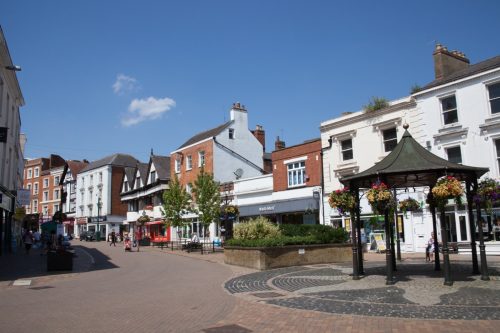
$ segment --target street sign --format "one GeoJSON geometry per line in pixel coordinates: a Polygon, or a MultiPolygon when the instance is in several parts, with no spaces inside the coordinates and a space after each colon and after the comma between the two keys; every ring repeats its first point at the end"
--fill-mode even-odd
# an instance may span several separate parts
{"type": "Polygon", "coordinates": [[[28,189],[19,189],[17,192],[17,202],[22,206],[26,206],[30,204],[31,198],[31,191],[28,189]]]}

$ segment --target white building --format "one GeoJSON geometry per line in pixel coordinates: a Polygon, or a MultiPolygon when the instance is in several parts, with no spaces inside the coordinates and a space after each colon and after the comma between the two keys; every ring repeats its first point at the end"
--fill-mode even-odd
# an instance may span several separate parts
{"type": "MultiPolygon", "coordinates": [[[[412,95],[417,104],[413,124],[419,135],[414,137],[423,145],[427,147],[436,155],[454,162],[472,166],[487,167],[491,171],[483,177],[499,179],[500,171],[500,56],[495,57],[472,65],[462,52],[456,51],[449,51],[444,47],[438,44],[433,54],[435,71],[435,80],[425,86],[418,92],[412,95]]],[[[470,242],[467,211],[459,210],[455,207],[446,213],[451,222],[450,241],[455,242],[470,242]]],[[[492,217],[483,216],[488,225],[483,228],[493,239],[495,219],[500,215],[498,210],[494,210],[492,217]]]]}
{"type": "Polygon", "coordinates": [[[12,61],[4,34],[0,26],[0,255],[3,247],[3,241],[7,242],[9,248],[12,233],[20,230],[12,223],[12,218],[16,205],[16,194],[17,190],[22,188],[23,184],[23,157],[20,136],[21,119],[19,108],[24,105],[24,100],[15,71],[16,69],[12,61]]]}
{"type": "Polygon", "coordinates": [[[62,212],[66,215],[66,219],[64,222],[64,234],[75,234],[75,226],[77,206],[76,200],[77,194],[77,174],[88,165],[88,161],[80,162],[81,161],[68,160],[65,164],[63,174],[61,175],[62,195],[62,212]]]}
{"type": "MultiPolygon", "coordinates": [[[[325,220],[350,228],[350,219],[339,216],[335,209],[330,209],[327,201],[329,193],[342,187],[339,178],[366,170],[385,157],[403,133],[402,124],[410,124],[409,131],[418,142],[433,153],[450,161],[467,165],[490,168],[489,177],[498,178],[500,153],[500,57],[496,57],[471,66],[462,53],[456,51],[450,52],[438,44],[434,53],[436,79],[411,96],[390,103],[390,106],[374,113],[358,112],[349,114],[321,123],[322,146],[331,148],[324,150],[325,220]]],[[[412,197],[418,200],[425,209],[418,213],[399,214],[398,220],[403,251],[424,251],[426,242],[432,230],[431,216],[425,204],[425,197],[429,189],[417,188],[397,195],[399,200],[412,197]]],[[[465,208],[460,210],[455,206],[449,206],[445,216],[451,222],[450,234],[448,238],[450,242],[470,242],[468,216],[465,208]]],[[[366,198],[362,198],[361,204],[363,225],[367,227],[367,232],[374,227],[368,222],[373,216],[366,198]]]]}
{"type": "Polygon", "coordinates": [[[134,168],[140,162],[130,155],[120,154],[115,154],[93,162],[92,162],[79,172],[77,176],[76,211],[76,221],[79,226],[75,231],[77,238],[82,230],[102,233],[101,237],[107,239],[107,237],[112,231],[119,232],[123,229],[122,224],[126,217],[127,209],[127,205],[121,202],[120,197],[122,179],[127,168],[134,168]]]}

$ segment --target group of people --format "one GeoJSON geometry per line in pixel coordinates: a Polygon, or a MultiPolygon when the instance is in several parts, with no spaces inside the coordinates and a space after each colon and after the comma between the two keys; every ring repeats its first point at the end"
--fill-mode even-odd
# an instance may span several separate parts
{"type": "Polygon", "coordinates": [[[26,229],[22,235],[21,239],[25,249],[25,253],[29,255],[31,248],[35,247],[36,248],[41,248],[44,250],[41,254],[45,253],[51,249],[55,249],[57,245],[62,246],[62,235],[58,238],[56,234],[55,230],[53,230],[49,233],[45,233],[41,234],[38,230],[34,230],[26,229]]]}

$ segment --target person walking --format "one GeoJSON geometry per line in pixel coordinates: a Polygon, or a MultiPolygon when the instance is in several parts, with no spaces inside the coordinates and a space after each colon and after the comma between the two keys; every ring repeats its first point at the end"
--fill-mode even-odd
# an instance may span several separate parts
{"type": "Polygon", "coordinates": [[[109,245],[111,246],[113,244],[116,248],[116,235],[115,231],[112,231],[111,236],[111,241],[109,245]]]}
{"type": "Polygon", "coordinates": [[[25,250],[27,255],[28,255],[33,244],[33,237],[32,232],[28,229],[27,229],[24,234],[23,237],[23,241],[25,245],[25,250]]]}
{"type": "Polygon", "coordinates": [[[429,256],[426,255],[426,261],[433,262],[434,260],[435,245],[434,242],[434,232],[431,232],[431,236],[428,241],[426,250],[426,254],[429,256]]]}
{"type": "Polygon", "coordinates": [[[39,231],[37,229],[33,234],[34,239],[34,243],[33,247],[36,248],[40,248],[41,246],[41,235],[39,231]]]}

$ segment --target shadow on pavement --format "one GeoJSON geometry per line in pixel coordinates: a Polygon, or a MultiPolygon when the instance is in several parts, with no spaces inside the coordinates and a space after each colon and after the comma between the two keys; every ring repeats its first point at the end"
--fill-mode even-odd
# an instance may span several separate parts
{"type": "Polygon", "coordinates": [[[0,257],[0,282],[11,281],[19,279],[25,279],[39,277],[85,272],[91,270],[99,270],[116,268],[119,267],[110,262],[110,258],[98,250],[86,248],[78,245],[72,247],[75,252],[73,259],[73,270],[59,271],[47,271],[47,255],[42,253],[42,249],[32,249],[29,254],[25,254],[24,249],[19,248],[13,253],[3,253],[0,257]],[[95,264],[92,263],[94,259],[95,264]],[[88,254],[92,256],[91,258],[88,254]]]}

